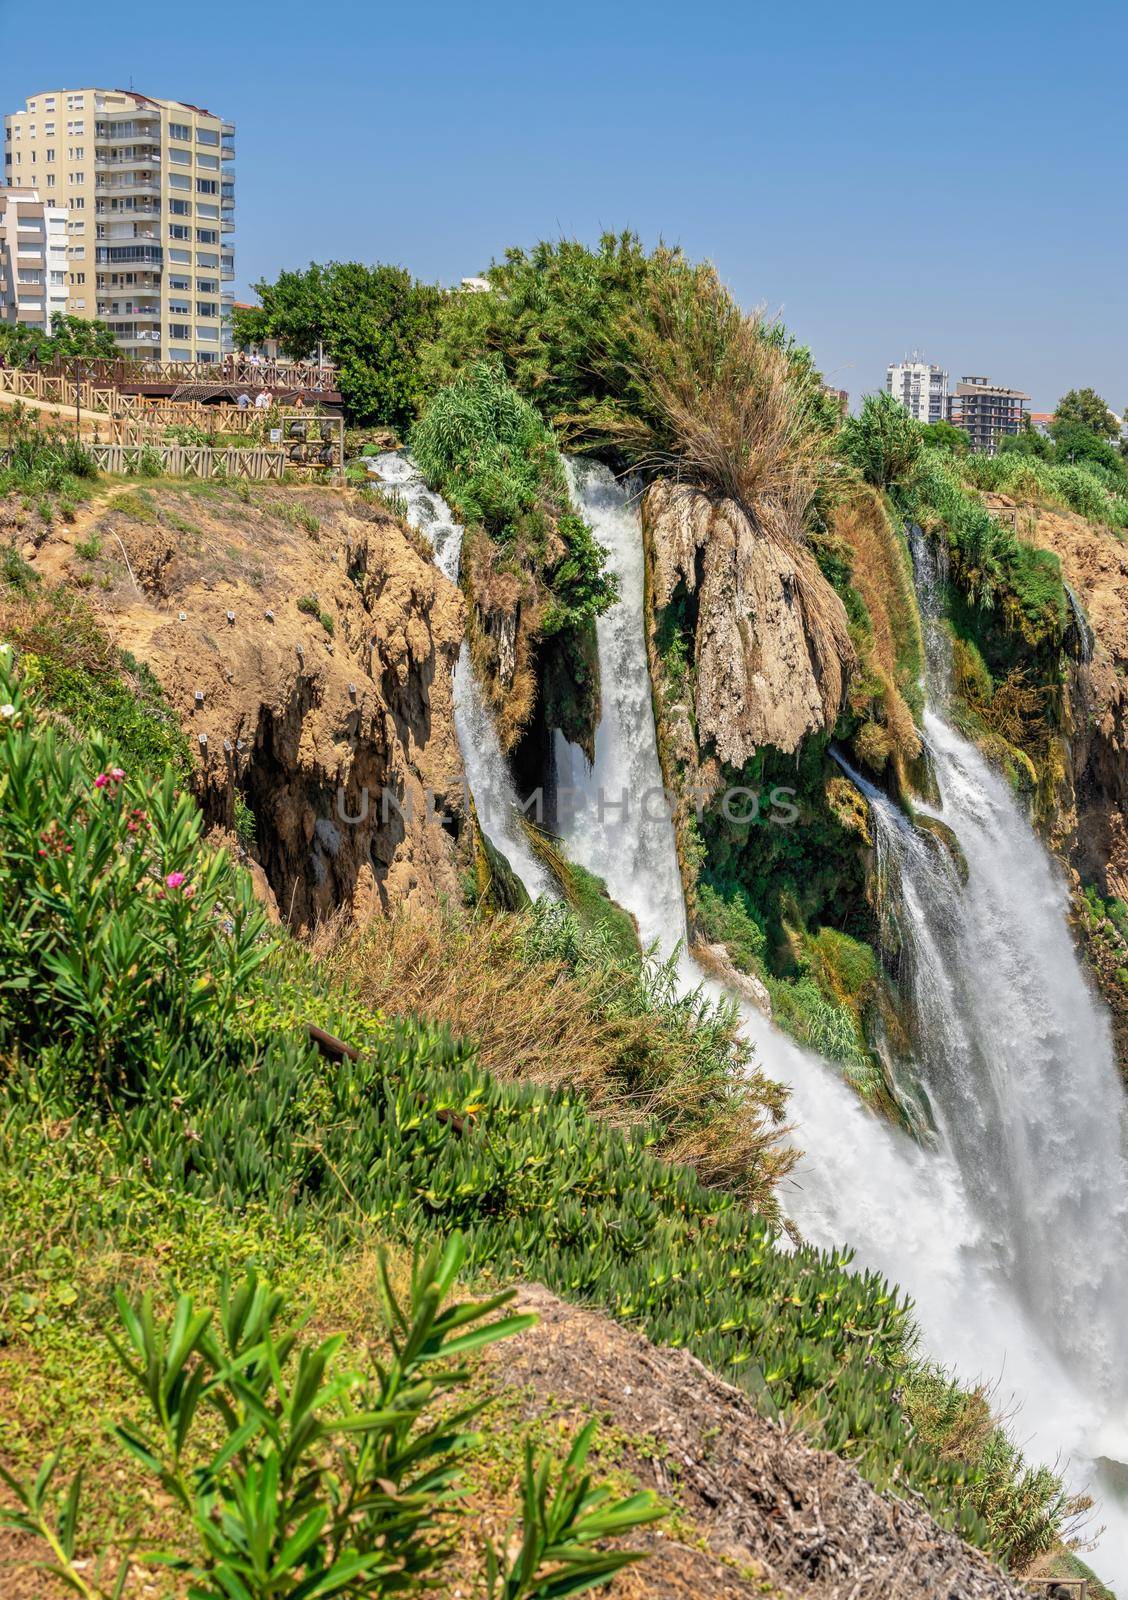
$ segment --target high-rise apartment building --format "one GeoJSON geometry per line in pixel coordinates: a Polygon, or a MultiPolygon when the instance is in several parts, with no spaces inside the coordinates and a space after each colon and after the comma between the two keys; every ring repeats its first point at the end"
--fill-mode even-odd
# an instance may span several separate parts
{"type": "Polygon", "coordinates": [[[886,390],[894,396],[919,423],[928,424],[943,420],[945,416],[948,373],[938,366],[924,362],[915,351],[912,356],[898,363],[891,363],[887,369],[886,390]]]}
{"type": "Polygon", "coordinates": [[[8,185],[34,187],[48,204],[65,208],[67,219],[67,311],[108,322],[123,353],[133,357],[174,361],[219,361],[230,342],[223,314],[233,297],[222,286],[233,279],[234,179],[234,125],[199,107],[127,91],[90,89],[39,92],[5,120],[4,173],[8,185]]]}
{"type": "Polygon", "coordinates": [[[53,318],[67,309],[67,258],[66,211],[45,203],[35,189],[0,188],[0,322],[15,323],[50,333],[53,318]]]}
{"type": "Polygon", "coordinates": [[[992,384],[985,377],[965,376],[959,382],[949,398],[948,420],[968,433],[973,451],[994,455],[1002,436],[1020,433],[1030,396],[1018,390],[992,384]]]}

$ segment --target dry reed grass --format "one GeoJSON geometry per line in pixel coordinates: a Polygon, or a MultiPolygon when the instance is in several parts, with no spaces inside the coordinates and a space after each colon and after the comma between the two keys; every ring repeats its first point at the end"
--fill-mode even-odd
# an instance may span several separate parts
{"type": "MultiPolygon", "coordinates": [[[[714,498],[731,499],[743,507],[767,536],[792,544],[801,540],[807,511],[829,468],[827,442],[810,395],[796,379],[788,352],[760,309],[746,316],[708,264],[691,266],[673,252],[654,258],[646,303],[626,318],[623,386],[632,398],[626,407],[599,418],[610,436],[606,440],[643,468],[685,482],[714,498]]],[[[582,418],[582,432],[590,432],[593,417],[582,418]]]]}

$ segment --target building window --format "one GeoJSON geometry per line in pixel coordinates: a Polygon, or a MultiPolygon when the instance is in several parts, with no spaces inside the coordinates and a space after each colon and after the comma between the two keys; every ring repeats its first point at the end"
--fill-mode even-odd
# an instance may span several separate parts
{"type": "Polygon", "coordinates": [[[213,195],[218,195],[219,191],[219,185],[217,180],[201,178],[196,178],[196,191],[198,194],[213,195]]]}
{"type": "Polygon", "coordinates": [[[196,229],[196,238],[198,243],[207,244],[218,244],[219,240],[219,236],[217,230],[211,229],[196,229]]]}
{"type": "Polygon", "coordinates": [[[191,328],[189,324],[173,323],[169,323],[167,329],[169,338],[176,339],[187,340],[191,338],[191,328]]]}
{"type": "Polygon", "coordinates": [[[169,135],[170,139],[186,142],[190,142],[191,138],[191,130],[190,125],[178,123],[170,122],[169,127],[169,135]]]}
{"type": "Polygon", "coordinates": [[[187,265],[191,265],[191,252],[186,250],[174,248],[170,248],[168,252],[168,257],[170,261],[178,264],[187,265]]]}
{"type": "Polygon", "coordinates": [[[219,144],[220,140],[220,136],[217,130],[209,129],[202,127],[197,127],[196,138],[198,144],[210,146],[215,146],[219,144]]]}
{"type": "Polygon", "coordinates": [[[197,301],[196,308],[197,317],[207,319],[218,319],[219,313],[219,307],[217,303],[211,302],[197,301]]]}
{"type": "Polygon", "coordinates": [[[210,294],[214,294],[218,293],[219,287],[217,280],[205,278],[197,278],[196,288],[198,293],[210,294]]]}
{"type": "Polygon", "coordinates": [[[170,239],[187,240],[191,239],[191,229],[185,225],[179,224],[170,224],[168,230],[170,239]]]}
{"type": "Polygon", "coordinates": [[[53,147],[47,147],[45,154],[46,163],[53,163],[55,159],[55,151],[53,147]]]}
{"type": "Polygon", "coordinates": [[[46,187],[52,190],[55,186],[55,175],[53,174],[47,174],[46,181],[46,187]]]}
{"type": "Polygon", "coordinates": [[[169,277],[169,289],[175,291],[189,291],[191,288],[191,282],[190,278],[180,275],[175,275],[169,277]]]}
{"type": "Polygon", "coordinates": [[[218,258],[214,253],[208,252],[198,252],[196,262],[197,268],[214,268],[218,266],[218,258]]]}
{"type": "Polygon", "coordinates": [[[182,165],[191,165],[192,157],[191,150],[173,146],[168,147],[168,158],[171,163],[182,165]]]}
{"type": "Polygon", "coordinates": [[[169,173],[168,178],[169,187],[176,190],[191,190],[191,180],[187,175],[179,173],[169,173]]]}
{"type": "Polygon", "coordinates": [[[178,199],[171,199],[168,204],[169,212],[174,215],[178,215],[187,216],[191,215],[192,207],[191,202],[178,199]]]}
{"type": "Polygon", "coordinates": [[[69,202],[71,209],[83,210],[86,204],[83,196],[72,196],[69,202]]]}

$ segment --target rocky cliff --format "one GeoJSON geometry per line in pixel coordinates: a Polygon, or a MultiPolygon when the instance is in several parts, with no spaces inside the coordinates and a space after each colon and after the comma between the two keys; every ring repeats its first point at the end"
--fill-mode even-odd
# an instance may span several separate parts
{"type": "Polygon", "coordinates": [[[463,601],[402,524],[380,505],[343,491],[160,484],[101,496],[78,528],[55,527],[28,552],[38,568],[86,587],[117,642],[153,670],[191,739],[200,798],[212,823],[241,837],[283,916],[301,928],[346,907],[362,918],[394,904],[433,904],[458,895],[457,844],[463,825],[461,764],[453,724],[451,678],[463,630],[463,601]]]}
{"type": "Polygon", "coordinates": [[[711,749],[722,763],[740,769],[765,744],[791,754],[809,734],[834,727],[854,657],[845,609],[804,547],[771,539],[732,501],[716,502],[696,491],[659,479],[646,493],[642,510],[654,609],[661,614],[682,593],[693,630],[693,710],[699,749],[711,749]]]}

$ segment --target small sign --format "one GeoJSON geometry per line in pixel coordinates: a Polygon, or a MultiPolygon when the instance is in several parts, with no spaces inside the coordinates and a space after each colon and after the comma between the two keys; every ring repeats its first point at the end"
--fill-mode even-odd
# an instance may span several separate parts
{"type": "Polygon", "coordinates": [[[270,444],[281,444],[284,431],[280,428],[272,428],[269,430],[270,444]]]}

